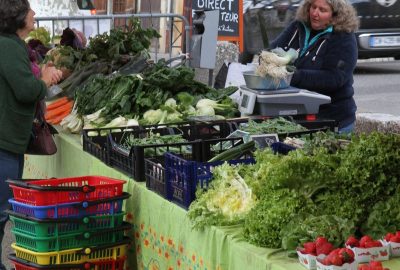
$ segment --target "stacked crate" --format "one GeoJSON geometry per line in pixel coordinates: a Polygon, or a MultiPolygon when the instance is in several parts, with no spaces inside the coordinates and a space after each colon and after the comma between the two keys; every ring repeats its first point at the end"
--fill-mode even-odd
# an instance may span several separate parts
{"type": "Polygon", "coordinates": [[[125,181],[99,176],[86,176],[82,177],[36,180],[7,180],[15,198],[9,200],[13,210],[8,212],[12,223],[12,231],[16,241],[11,245],[15,252],[9,256],[16,270],[53,269],[76,270],[80,269],[103,270],[123,270],[126,258],[127,248],[130,240],[124,236],[126,230],[130,229],[131,225],[123,221],[124,214],[122,210],[123,200],[130,196],[122,191],[125,181]]]}

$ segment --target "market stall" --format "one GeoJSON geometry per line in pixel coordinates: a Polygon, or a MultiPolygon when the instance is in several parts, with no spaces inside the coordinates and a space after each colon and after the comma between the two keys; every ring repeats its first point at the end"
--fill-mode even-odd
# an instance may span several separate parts
{"type": "MultiPolygon", "coordinates": [[[[99,175],[126,180],[125,190],[132,196],[125,202],[126,218],[134,227],[129,233],[132,240],[129,250],[129,268],[150,269],[302,269],[295,255],[297,247],[302,263],[311,270],[310,255],[315,267],[317,255],[329,256],[346,244],[345,252],[350,255],[340,261],[326,260],[322,264],[326,266],[352,264],[348,269],[355,269],[358,262],[350,248],[360,247],[369,255],[366,261],[389,258],[390,244],[378,242],[387,232],[400,234],[398,227],[400,221],[390,217],[400,215],[387,212],[400,202],[397,192],[398,167],[400,163],[396,150],[400,144],[400,138],[379,133],[355,138],[339,136],[335,120],[317,118],[319,105],[329,103],[331,98],[307,91],[288,88],[289,70],[284,66],[280,69],[282,77],[254,76],[254,71],[244,77],[247,85],[216,90],[194,80],[194,73],[181,62],[172,68],[165,60],[153,63],[140,53],[133,55],[124,54],[116,63],[111,54],[106,59],[75,68],[72,74],[54,89],[54,96],[63,95],[48,103],[45,119],[58,127],[59,133],[56,137],[58,152],[51,157],[26,156],[24,178],[39,178],[43,179],[90,175],[99,175]],[[364,237],[370,234],[375,237],[373,244],[378,244],[386,256],[369,252],[373,246],[350,245],[346,239],[355,235],[364,237]],[[322,250],[315,246],[319,237],[324,238],[329,248],[322,250]],[[232,97],[239,92],[241,97],[235,103],[232,97]]],[[[102,38],[98,37],[86,51],[101,55],[102,38]]],[[[274,51],[264,55],[287,63],[293,57],[289,55],[284,59],[274,51]]],[[[400,268],[400,260],[394,259],[383,263],[391,269],[400,268]]],[[[255,72],[265,72],[272,69],[267,65],[259,65],[255,72]]],[[[400,236],[394,241],[387,237],[389,243],[400,243],[400,236]]]]}
{"type": "MultiPolygon", "coordinates": [[[[129,251],[129,260],[131,267],[137,257],[138,269],[239,269],[257,269],[290,270],[303,269],[296,258],[288,258],[285,253],[278,250],[257,247],[242,240],[240,226],[214,227],[208,227],[203,231],[192,230],[190,221],[187,217],[184,209],[164,199],[153,192],[147,189],[144,182],[136,182],[120,172],[106,165],[99,160],[82,150],[81,136],[61,132],[56,137],[58,152],[53,156],[46,157],[40,156],[26,156],[24,178],[36,178],[67,177],[85,175],[102,175],[115,178],[129,180],[126,189],[131,195],[126,204],[127,220],[133,223],[134,229],[130,236],[134,239],[134,244],[129,251]]],[[[383,263],[391,269],[400,269],[400,259],[392,259],[383,263]]]]}

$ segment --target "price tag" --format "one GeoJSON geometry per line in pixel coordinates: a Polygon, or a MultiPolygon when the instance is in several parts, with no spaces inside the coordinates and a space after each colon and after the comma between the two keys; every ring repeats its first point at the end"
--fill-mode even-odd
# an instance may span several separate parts
{"type": "Polygon", "coordinates": [[[256,144],[258,148],[262,149],[268,147],[272,146],[270,145],[276,142],[279,142],[279,139],[277,134],[263,134],[261,135],[251,135],[250,137],[256,144]]]}

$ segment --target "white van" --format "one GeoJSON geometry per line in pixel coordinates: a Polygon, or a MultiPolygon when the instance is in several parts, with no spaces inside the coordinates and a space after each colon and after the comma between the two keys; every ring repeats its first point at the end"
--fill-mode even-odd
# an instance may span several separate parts
{"type": "Polygon", "coordinates": [[[62,34],[63,29],[68,28],[74,28],[84,33],[87,38],[109,31],[111,22],[109,19],[102,19],[98,20],[90,17],[95,14],[94,6],[91,0],[29,0],[31,7],[36,13],[35,17],[37,21],[37,27],[42,26],[48,29],[52,36],[58,36],[62,34]]]}

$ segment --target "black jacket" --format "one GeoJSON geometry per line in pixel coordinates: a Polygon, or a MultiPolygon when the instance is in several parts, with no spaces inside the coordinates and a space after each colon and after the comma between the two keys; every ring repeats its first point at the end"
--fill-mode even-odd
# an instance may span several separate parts
{"type": "MultiPolygon", "coordinates": [[[[292,86],[317,92],[331,97],[331,103],[320,106],[319,116],[322,118],[333,119],[339,122],[339,128],[349,125],[355,121],[355,113],[357,108],[353,97],[354,93],[353,84],[353,72],[355,68],[358,56],[356,38],[354,33],[338,32],[333,31],[323,34],[299,56],[295,63],[297,69],[293,75],[291,82],[292,86]]],[[[293,48],[301,52],[303,50],[306,33],[305,27],[300,21],[293,21],[271,44],[271,48],[281,47],[285,49],[293,48]]]]}

